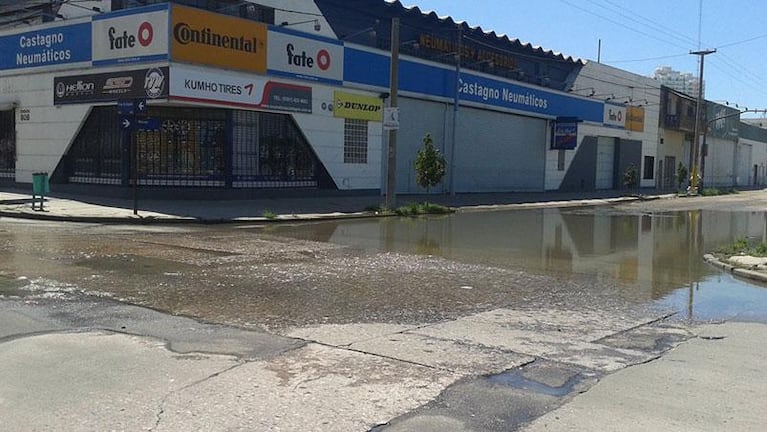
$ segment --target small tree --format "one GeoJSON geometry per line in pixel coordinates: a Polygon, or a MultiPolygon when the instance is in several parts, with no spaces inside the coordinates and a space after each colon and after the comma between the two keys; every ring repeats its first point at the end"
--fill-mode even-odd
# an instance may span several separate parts
{"type": "Polygon", "coordinates": [[[679,163],[677,167],[676,177],[678,188],[679,191],[680,189],[681,191],[683,183],[688,180],[687,179],[688,172],[685,166],[680,162],[679,163]]]}
{"type": "Polygon", "coordinates": [[[623,179],[623,185],[629,189],[633,189],[637,186],[638,182],[638,173],[636,168],[634,164],[630,164],[624,172],[623,179]]]}
{"type": "Polygon", "coordinates": [[[434,145],[430,134],[426,134],[423,140],[423,147],[417,153],[415,163],[416,177],[416,181],[418,185],[426,189],[428,194],[430,188],[440,183],[445,175],[446,171],[446,164],[445,159],[434,145]]]}

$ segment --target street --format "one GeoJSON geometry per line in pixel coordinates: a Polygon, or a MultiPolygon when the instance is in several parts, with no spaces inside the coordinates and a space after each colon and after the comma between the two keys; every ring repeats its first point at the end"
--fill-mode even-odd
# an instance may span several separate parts
{"type": "MultiPolygon", "coordinates": [[[[754,364],[760,357],[750,343],[763,336],[763,324],[719,326],[682,318],[683,312],[662,301],[679,283],[680,271],[658,273],[649,293],[643,281],[626,274],[626,249],[595,250],[604,270],[616,256],[618,272],[592,270],[594,257],[568,258],[571,271],[536,265],[521,252],[500,252],[491,241],[484,241],[494,254],[459,245],[438,237],[442,222],[475,227],[460,216],[430,224],[429,235],[412,254],[392,236],[384,236],[396,245],[382,252],[367,225],[295,225],[155,226],[81,224],[0,219],[0,349],[1,375],[0,412],[9,430],[242,430],[393,431],[410,430],[503,431],[556,426],[545,430],[584,430],[549,417],[565,409],[578,419],[591,418],[578,403],[615,380],[620,388],[635,387],[635,382],[620,383],[627,371],[638,370],[636,380],[647,381],[641,371],[687,346],[694,358],[699,352],[715,352],[723,337],[738,342],[744,355],[729,360],[742,363],[740,378],[752,404],[765,401],[764,380],[754,364]],[[348,245],[345,232],[366,242],[348,245]]],[[[602,212],[619,215],[605,229],[615,234],[627,216],[695,207],[722,210],[764,204],[764,192],[724,197],[647,201],[561,214],[565,221],[596,215],[594,232],[599,236],[602,212]]],[[[682,273],[697,281],[719,273],[698,258],[682,273]]],[[[758,418],[742,417],[731,430],[765,427],[758,418]]],[[[722,430],[715,411],[712,422],[674,430],[722,430]]],[[[517,227],[539,217],[519,210],[511,215],[517,227]]],[[[422,231],[403,225],[385,225],[381,232],[422,231]]],[[[635,425],[620,422],[605,429],[628,430],[635,425]]],[[[557,212],[544,214],[544,219],[560,220],[557,212]]],[[[480,224],[491,230],[495,225],[482,218],[480,224]]],[[[677,386],[672,384],[664,392],[671,395],[677,386]]],[[[722,410],[722,417],[741,412],[722,410]]],[[[613,244],[625,242],[613,234],[613,244]]],[[[534,235],[528,244],[543,241],[534,235]]]]}

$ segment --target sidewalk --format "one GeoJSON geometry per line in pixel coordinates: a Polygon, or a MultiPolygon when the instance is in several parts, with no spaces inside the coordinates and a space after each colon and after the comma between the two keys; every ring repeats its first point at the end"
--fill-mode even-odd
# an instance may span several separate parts
{"type": "MultiPolygon", "coordinates": [[[[110,198],[65,194],[46,196],[43,211],[32,210],[32,195],[20,189],[0,188],[0,217],[99,223],[215,223],[239,222],[311,220],[377,216],[366,209],[380,205],[385,199],[379,195],[341,195],[314,197],[263,198],[227,200],[138,200],[136,215],[133,200],[120,198],[110,198]]],[[[626,195],[624,191],[611,190],[585,193],[580,192],[459,194],[454,196],[446,195],[397,195],[397,205],[428,201],[464,211],[514,208],[592,206],[640,199],[626,195]]],[[[657,198],[662,195],[656,195],[648,198],[657,198]]]]}

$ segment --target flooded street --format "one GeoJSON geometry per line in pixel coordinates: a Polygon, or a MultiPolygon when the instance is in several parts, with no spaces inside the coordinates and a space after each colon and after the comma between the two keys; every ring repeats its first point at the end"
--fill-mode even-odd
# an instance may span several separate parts
{"type": "Polygon", "coordinates": [[[707,320],[733,319],[767,321],[767,290],[750,282],[740,281],[703,262],[702,255],[739,237],[764,238],[765,213],[699,210],[649,212],[628,206],[621,208],[612,207],[474,212],[427,218],[381,218],[297,224],[222,226],[129,226],[74,225],[0,219],[0,297],[8,299],[23,298],[29,301],[64,300],[85,294],[117,299],[207,321],[265,330],[321,324],[379,323],[419,324],[435,322],[502,307],[518,309],[606,310],[632,315],[648,310],[674,312],[680,319],[707,320]]]}
{"type": "Polygon", "coordinates": [[[568,404],[599,393],[615,376],[620,395],[606,398],[645,414],[657,401],[659,388],[680,406],[671,414],[695,417],[700,403],[719,403],[712,397],[688,406],[693,395],[719,395],[733,383],[729,372],[740,369],[728,398],[737,401],[744,423],[763,424],[744,417],[763,404],[763,398],[744,396],[764,386],[757,365],[763,360],[763,323],[767,322],[767,288],[737,279],[704,262],[702,255],[738,238],[764,239],[765,218],[762,211],[731,211],[732,203],[700,209],[669,209],[663,201],[608,207],[550,208],[473,212],[426,218],[373,218],[301,223],[221,225],[99,225],[0,219],[0,352],[0,379],[4,384],[0,416],[13,419],[10,430],[46,430],[50,424],[68,430],[298,430],[392,432],[418,430],[510,431],[556,420],[568,404]],[[646,385],[639,400],[633,391],[646,385]]]}

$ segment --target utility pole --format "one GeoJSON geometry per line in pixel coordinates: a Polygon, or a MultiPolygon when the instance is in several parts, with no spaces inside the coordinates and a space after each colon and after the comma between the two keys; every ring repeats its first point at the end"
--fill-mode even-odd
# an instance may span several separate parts
{"type": "Polygon", "coordinates": [[[699,56],[699,84],[696,107],[696,111],[693,142],[691,148],[691,167],[690,192],[697,193],[699,182],[698,175],[699,160],[701,148],[699,136],[701,132],[705,135],[706,130],[701,130],[701,116],[703,108],[703,84],[704,62],[705,56],[716,52],[716,49],[709,50],[691,51],[690,54],[699,56]]]}
{"type": "Polygon", "coordinates": [[[457,51],[454,56],[455,60],[455,73],[454,94],[452,120],[452,131],[449,161],[449,191],[452,196],[456,195],[455,186],[455,156],[458,127],[457,126],[460,97],[459,87],[460,87],[462,44],[463,33],[461,26],[457,30],[457,51]]]}
{"type": "MultiPolygon", "coordinates": [[[[398,69],[399,63],[399,18],[393,17],[391,23],[391,53],[390,76],[390,108],[397,108],[398,104],[398,78],[399,73],[398,69]]],[[[386,199],[386,207],[393,210],[396,206],[396,165],[397,129],[393,129],[389,131],[387,166],[386,199]]]]}

